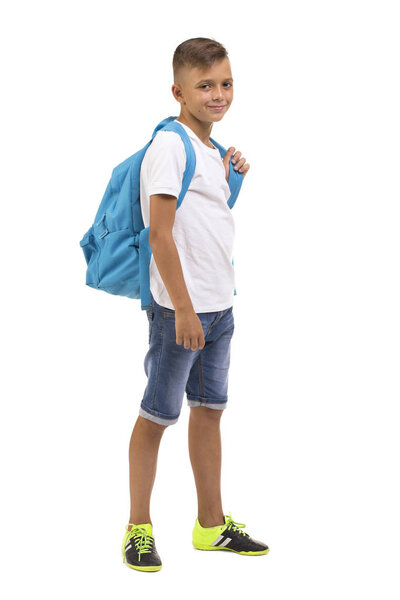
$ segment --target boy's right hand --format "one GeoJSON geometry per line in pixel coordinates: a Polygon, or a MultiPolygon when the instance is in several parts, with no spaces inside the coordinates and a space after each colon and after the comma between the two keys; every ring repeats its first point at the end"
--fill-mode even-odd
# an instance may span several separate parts
{"type": "Polygon", "coordinates": [[[250,167],[249,163],[246,163],[246,159],[243,157],[241,158],[241,151],[235,151],[235,147],[230,147],[223,158],[223,162],[225,169],[226,179],[227,183],[229,181],[230,165],[230,161],[234,166],[234,170],[242,174],[244,178],[248,171],[250,167]]]}
{"type": "Polygon", "coordinates": [[[188,310],[184,309],[180,310],[178,308],[175,312],[176,343],[181,346],[184,342],[184,348],[193,350],[204,348],[205,342],[204,334],[202,324],[197,314],[192,309],[188,310]]]}

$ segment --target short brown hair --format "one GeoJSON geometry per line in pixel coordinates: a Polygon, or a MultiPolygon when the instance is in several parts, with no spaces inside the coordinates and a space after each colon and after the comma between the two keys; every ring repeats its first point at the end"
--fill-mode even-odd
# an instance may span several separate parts
{"type": "Polygon", "coordinates": [[[181,68],[206,68],[212,66],[215,62],[228,57],[228,53],[224,46],[215,40],[210,38],[197,37],[189,39],[181,43],[176,49],[173,56],[173,70],[174,82],[176,83],[177,76],[181,68]]]}

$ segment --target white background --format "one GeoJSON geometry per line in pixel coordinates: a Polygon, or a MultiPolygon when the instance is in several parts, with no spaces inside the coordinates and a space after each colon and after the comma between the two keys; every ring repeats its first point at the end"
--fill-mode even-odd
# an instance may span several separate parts
{"type": "Polygon", "coordinates": [[[47,1],[6,3],[1,12],[2,120],[2,387],[1,452],[2,459],[1,562],[6,597],[74,598],[191,597],[302,599],[399,598],[399,322],[399,21],[396,1],[341,1],[207,2],[47,1]],[[164,432],[151,507],[156,542],[164,569],[148,575],[124,567],[119,548],[129,515],[128,444],[146,382],[143,361],[147,349],[148,321],[138,302],[85,287],[85,262],[79,242],[91,224],[114,166],[145,145],[158,121],[180,112],[171,92],[173,51],[181,41],[196,36],[213,37],[228,49],[235,84],[233,106],[211,135],[226,147],[235,145],[251,165],[235,208],[236,236],[234,254],[237,290],[228,406],[222,418],[223,456],[222,494],[224,510],[272,548],[268,556],[247,557],[225,552],[198,552],[190,544],[197,502],[187,447],[188,406],[184,397],[180,420],[164,432]]]}

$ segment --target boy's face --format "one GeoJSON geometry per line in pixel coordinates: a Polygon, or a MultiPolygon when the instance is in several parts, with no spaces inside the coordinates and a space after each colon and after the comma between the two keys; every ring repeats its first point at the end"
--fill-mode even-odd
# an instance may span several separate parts
{"type": "Polygon", "coordinates": [[[184,114],[188,112],[197,119],[203,122],[216,122],[221,120],[229,108],[233,99],[233,82],[229,59],[226,58],[214,63],[212,67],[206,69],[194,68],[183,69],[180,74],[178,83],[173,85],[173,92],[175,97],[181,104],[181,113],[184,114]]]}

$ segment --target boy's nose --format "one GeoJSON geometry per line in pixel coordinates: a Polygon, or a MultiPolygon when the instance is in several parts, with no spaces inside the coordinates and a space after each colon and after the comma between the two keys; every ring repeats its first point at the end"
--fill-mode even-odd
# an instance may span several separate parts
{"type": "Polygon", "coordinates": [[[222,88],[220,87],[216,87],[215,90],[213,97],[213,100],[221,100],[223,97],[222,88]]]}

